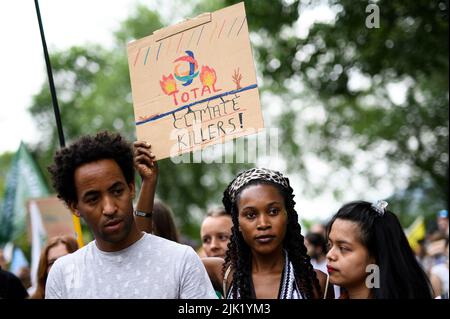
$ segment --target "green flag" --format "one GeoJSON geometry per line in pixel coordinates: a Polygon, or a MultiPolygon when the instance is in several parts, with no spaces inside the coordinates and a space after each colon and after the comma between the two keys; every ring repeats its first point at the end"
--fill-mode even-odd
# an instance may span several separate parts
{"type": "Polygon", "coordinates": [[[0,212],[0,243],[14,240],[26,232],[26,215],[27,209],[26,205],[28,200],[32,198],[40,197],[49,195],[49,190],[37,165],[25,146],[22,142],[13,159],[12,164],[7,174],[5,187],[4,198],[0,212]]]}

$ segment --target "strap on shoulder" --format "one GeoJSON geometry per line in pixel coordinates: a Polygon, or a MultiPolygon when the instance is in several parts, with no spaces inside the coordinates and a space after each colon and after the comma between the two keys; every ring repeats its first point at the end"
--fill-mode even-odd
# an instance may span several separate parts
{"type": "Polygon", "coordinates": [[[324,294],[323,299],[326,299],[327,298],[327,294],[329,283],[329,275],[328,273],[326,274],[327,276],[325,288],[325,290],[324,294]]]}
{"type": "Polygon", "coordinates": [[[227,299],[227,279],[231,270],[231,264],[227,269],[224,275],[223,282],[223,287],[224,299],[227,299]]]}

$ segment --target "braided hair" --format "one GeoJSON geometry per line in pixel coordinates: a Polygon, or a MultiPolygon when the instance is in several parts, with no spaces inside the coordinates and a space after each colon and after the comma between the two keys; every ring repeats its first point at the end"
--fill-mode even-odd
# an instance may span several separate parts
{"type": "Polygon", "coordinates": [[[240,299],[247,299],[252,298],[252,272],[252,264],[250,247],[248,246],[239,230],[238,211],[237,205],[243,190],[252,185],[257,185],[264,184],[276,187],[284,199],[287,216],[287,224],[286,233],[283,243],[283,247],[287,252],[294,269],[296,281],[301,293],[305,299],[315,298],[321,296],[321,290],[320,285],[310,261],[304,242],[304,238],[301,234],[301,228],[298,222],[298,215],[294,208],[295,204],[293,190],[290,185],[288,179],[278,172],[265,169],[253,168],[238,175],[224,192],[223,201],[224,206],[227,212],[231,213],[233,223],[231,236],[223,268],[224,273],[230,265],[234,272],[232,283],[232,294],[233,298],[237,298],[239,293],[240,299]]]}

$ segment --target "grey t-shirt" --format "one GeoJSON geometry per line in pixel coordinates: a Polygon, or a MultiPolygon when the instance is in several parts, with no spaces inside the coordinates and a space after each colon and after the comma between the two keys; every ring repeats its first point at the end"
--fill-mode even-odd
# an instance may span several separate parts
{"type": "Polygon", "coordinates": [[[117,252],[105,252],[98,249],[94,241],[75,252],[58,259],[53,266],[48,276],[45,295],[47,299],[61,298],[65,299],[74,298],[105,298],[196,299],[213,299],[217,298],[204,266],[195,252],[190,246],[183,245],[149,234],[144,234],[142,238],[129,247],[117,252]]]}

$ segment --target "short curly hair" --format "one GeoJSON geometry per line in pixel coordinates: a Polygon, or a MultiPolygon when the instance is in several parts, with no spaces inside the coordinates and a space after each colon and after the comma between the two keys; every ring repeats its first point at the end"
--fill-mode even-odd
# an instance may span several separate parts
{"type": "Polygon", "coordinates": [[[80,138],[70,145],[57,151],[54,157],[54,163],[47,168],[50,173],[52,178],[52,183],[59,197],[67,203],[77,202],[77,198],[74,177],[75,170],[80,166],[84,164],[104,159],[114,159],[121,169],[127,183],[134,183],[134,173],[133,150],[131,144],[124,139],[120,134],[104,131],[98,133],[94,136],[87,135],[80,138]]]}

